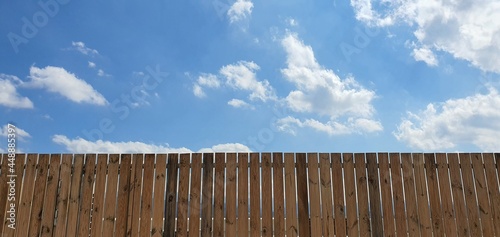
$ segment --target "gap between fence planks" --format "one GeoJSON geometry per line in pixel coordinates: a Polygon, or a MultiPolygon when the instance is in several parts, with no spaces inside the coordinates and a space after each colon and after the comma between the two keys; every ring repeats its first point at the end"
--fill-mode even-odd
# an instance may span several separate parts
{"type": "Polygon", "coordinates": [[[500,236],[500,223],[499,154],[487,153],[401,153],[276,153],[269,153],[97,154],[16,154],[13,169],[16,185],[10,188],[11,177],[8,154],[1,154],[0,161],[0,236],[218,236],[450,236],[500,236]],[[9,228],[10,205],[16,206],[16,229],[9,228]],[[11,191],[15,192],[16,200],[10,200],[6,194],[11,191]]]}

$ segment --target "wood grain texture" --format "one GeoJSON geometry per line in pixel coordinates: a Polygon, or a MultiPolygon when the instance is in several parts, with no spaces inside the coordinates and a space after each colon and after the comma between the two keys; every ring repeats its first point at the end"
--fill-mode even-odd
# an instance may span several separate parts
{"type": "Polygon", "coordinates": [[[355,183],[356,177],[354,171],[354,157],[352,153],[344,153],[343,156],[344,172],[345,170],[344,177],[345,187],[346,209],[347,219],[346,234],[349,236],[359,236],[359,226],[358,211],[358,207],[356,199],[357,196],[355,183]]]}
{"type": "Polygon", "coordinates": [[[307,237],[311,236],[310,222],[309,215],[308,195],[307,182],[308,184],[307,168],[306,153],[296,153],[297,173],[297,191],[298,213],[299,236],[303,237],[307,237]]]}
{"type": "Polygon", "coordinates": [[[332,171],[333,193],[334,212],[335,220],[335,233],[337,237],[341,237],[346,236],[346,222],[344,206],[344,181],[342,169],[341,154],[339,153],[333,153],[331,155],[332,171]]]}
{"type": "Polygon", "coordinates": [[[285,214],[286,216],[286,235],[295,237],[298,236],[297,210],[296,189],[296,179],[294,153],[284,153],[285,175],[285,191],[287,194],[285,198],[285,202],[286,210],[285,214]]]}
{"type": "Polygon", "coordinates": [[[274,184],[273,188],[274,194],[274,236],[279,237],[285,237],[285,225],[284,212],[285,208],[284,197],[285,196],[284,191],[284,175],[283,168],[284,170],[283,161],[283,157],[282,153],[273,153],[273,180],[274,184]]]}
{"type": "Polygon", "coordinates": [[[238,153],[238,220],[237,224],[238,236],[246,236],[248,237],[249,231],[248,227],[249,223],[248,215],[249,211],[248,206],[248,187],[249,189],[248,180],[248,153],[238,153]]]}
{"type": "Polygon", "coordinates": [[[261,172],[262,208],[262,217],[261,232],[261,236],[273,236],[272,210],[272,190],[271,181],[272,177],[271,172],[271,153],[262,153],[261,158],[261,172]]]}

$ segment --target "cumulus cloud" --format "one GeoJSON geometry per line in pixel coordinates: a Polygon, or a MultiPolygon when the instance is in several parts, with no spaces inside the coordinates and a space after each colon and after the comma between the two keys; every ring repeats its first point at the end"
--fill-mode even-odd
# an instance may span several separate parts
{"type": "Polygon", "coordinates": [[[285,99],[285,103],[292,111],[304,114],[320,116],[326,116],[328,119],[325,123],[313,118],[303,120],[293,117],[288,117],[278,120],[276,124],[279,130],[294,133],[296,127],[308,127],[332,135],[381,131],[383,129],[381,123],[371,119],[375,111],[371,103],[375,96],[375,92],[365,89],[352,77],[342,79],[331,70],[325,68],[318,63],[310,46],[306,45],[300,40],[296,34],[289,33],[282,39],[281,43],[287,54],[287,67],[281,70],[282,73],[287,80],[295,85],[296,89],[291,91],[285,99]],[[342,117],[345,122],[340,122],[342,117]]]}
{"type": "MultiPolygon", "coordinates": [[[[29,133],[22,129],[18,127],[16,127],[15,130],[16,139],[23,141],[27,139],[27,138],[31,138],[31,136],[29,133]]],[[[0,129],[0,136],[5,137],[7,137],[9,133],[8,132],[8,125],[6,124],[1,128],[0,129]]]]}
{"type": "Polygon", "coordinates": [[[270,84],[267,80],[258,81],[256,77],[255,71],[259,70],[260,68],[256,63],[247,61],[239,61],[239,62],[225,66],[220,69],[220,74],[225,77],[227,85],[235,89],[244,90],[251,92],[250,97],[249,95],[250,100],[257,100],[266,101],[272,99],[276,99],[274,91],[270,84]]]}
{"type": "Polygon", "coordinates": [[[248,0],[238,0],[232,4],[227,13],[228,16],[231,23],[242,20],[250,16],[252,12],[253,6],[253,5],[252,1],[248,0]]]}
{"type": "Polygon", "coordinates": [[[422,61],[426,63],[427,65],[432,66],[437,66],[438,64],[438,62],[434,54],[430,49],[426,48],[415,48],[412,53],[413,56],[416,61],[422,61]]]}
{"type": "Polygon", "coordinates": [[[439,104],[429,104],[425,110],[417,113],[409,112],[407,117],[402,120],[394,134],[397,139],[402,142],[413,148],[424,150],[434,150],[451,149],[463,144],[472,144],[485,151],[497,151],[500,146],[500,140],[498,136],[500,129],[500,96],[495,89],[490,89],[489,94],[477,94],[465,98],[455,99],[451,99],[439,104]]]}
{"type": "Polygon", "coordinates": [[[88,67],[91,68],[95,68],[96,66],[97,65],[93,62],[89,61],[88,63],[88,67]]]}
{"type": "Polygon", "coordinates": [[[0,93],[0,105],[11,108],[26,109],[30,109],[34,107],[33,102],[29,98],[21,96],[17,91],[17,85],[22,83],[20,79],[14,76],[2,74],[0,74],[0,91],[3,93],[0,93]]]}
{"type": "Polygon", "coordinates": [[[432,51],[443,51],[451,54],[456,58],[469,61],[472,65],[484,71],[500,73],[500,20],[500,2],[488,0],[466,1],[438,1],[416,0],[386,1],[360,0],[351,0],[351,4],[355,10],[357,19],[373,26],[387,26],[402,22],[411,25],[416,25],[414,35],[420,44],[432,51]],[[379,7],[372,7],[375,3],[383,5],[379,7]]]}
{"type": "Polygon", "coordinates": [[[30,69],[30,81],[24,84],[25,86],[35,88],[43,88],[50,92],[57,93],[70,100],[77,103],[86,103],[98,105],[105,105],[108,103],[104,97],[85,81],[76,77],[76,75],[67,71],[63,68],[59,67],[48,66],[44,68],[40,68],[33,66],[30,69]]]}
{"type": "MultiPolygon", "coordinates": [[[[134,142],[130,141],[126,142],[115,142],[99,140],[94,142],[86,140],[82,138],[69,139],[69,138],[63,135],[53,135],[52,141],[57,144],[64,146],[68,152],[77,153],[190,153],[194,151],[184,147],[178,148],[172,148],[167,144],[161,145],[149,144],[141,142],[134,142]]],[[[249,152],[250,150],[248,147],[239,143],[228,143],[222,144],[215,145],[210,148],[202,148],[197,152],[249,152]]]]}
{"type": "Polygon", "coordinates": [[[81,53],[85,55],[98,55],[99,53],[97,50],[93,49],[90,48],[86,46],[84,42],[72,42],[72,49],[80,52],[81,53]]]}
{"type": "Polygon", "coordinates": [[[228,105],[232,106],[236,108],[252,108],[253,110],[253,106],[242,100],[236,99],[230,99],[232,100],[228,101],[228,105]]]}

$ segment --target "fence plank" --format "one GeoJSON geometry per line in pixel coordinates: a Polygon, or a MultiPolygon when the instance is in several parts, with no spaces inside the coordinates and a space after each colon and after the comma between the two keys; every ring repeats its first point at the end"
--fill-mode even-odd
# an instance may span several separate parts
{"type": "Polygon", "coordinates": [[[118,154],[110,154],[109,156],[108,171],[108,175],[106,187],[105,203],[104,210],[103,232],[102,236],[113,236],[116,214],[115,216],[116,204],[117,187],[118,179],[118,171],[120,158],[118,154]]]}
{"type": "Polygon", "coordinates": [[[378,166],[377,158],[377,154],[373,153],[366,153],[368,176],[369,198],[371,219],[372,227],[372,231],[373,235],[378,236],[384,236],[383,226],[382,221],[382,215],[380,193],[380,189],[379,182],[377,164],[378,166]]]}
{"type": "MultiPolygon", "coordinates": [[[[0,168],[0,193],[5,194],[7,194],[9,189],[9,185],[8,183],[10,179],[6,175],[10,173],[8,168],[9,160],[8,154],[3,154],[1,158],[2,160],[2,164],[0,168]]],[[[8,195],[0,195],[0,235],[4,234],[3,233],[4,228],[4,224],[6,221],[7,215],[6,217],[8,195]]]]}
{"type": "Polygon", "coordinates": [[[413,166],[411,154],[407,153],[401,153],[401,159],[403,175],[404,192],[405,196],[407,216],[409,237],[420,236],[419,231],[420,225],[417,212],[417,207],[415,185],[414,179],[413,166]]]}
{"type": "Polygon", "coordinates": [[[81,192],[80,209],[79,213],[78,236],[83,237],[88,237],[90,232],[90,215],[92,206],[92,197],[94,180],[94,176],[96,160],[96,154],[87,154],[85,157],[84,175],[81,192]]]}
{"type": "Polygon", "coordinates": [[[66,234],[67,221],[69,196],[69,192],[71,185],[71,177],[72,163],[73,155],[69,154],[64,154],[62,157],[62,164],[60,170],[60,185],[59,192],[56,204],[57,214],[57,222],[55,226],[54,231],[55,236],[65,236],[66,234]]]}
{"type": "Polygon", "coordinates": [[[450,180],[449,178],[447,156],[443,153],[437,153],[436,156],[436,161],[438,170],[439,184],[441,200],[443,217],[444,231],[447,236],[457,236],[456,221],[455,223],[454,215],[453,204],[451,196],[450,180]]]}
{"type": "Polygon", "coordinates": [[[180,154],[179,173],[179,186],[178,201],[177,226],[176,230],[177,236],[182,237],[187,236],[188,219],[188,206],[189,184],[190,162],[190,154],[180,154]]]}
{"type": "Polygon", "coordinates": [[[356,153],[355,155],[356,183],[358,199],[359,221],[359,228],[361,237],[366,236],[371,236],[370,220],[368,202],[367,180],[366,171],[365,155],[362,153],[356,153]]]}
{"type": "Polygon", "coordinates": [[[95,189],[91,217],[91,237],[102,236],[102,224],[104,203],[104,199],[106,180],[107,163],[108,155],[106,154],[98,154],[97,159],[96,176],[95,185],[95,189]]]}
{"type": "Polygon", "coordinates": [[[132,209],[129,209],[129,202],[130,196],[132,192],[130,179],[131,177],[131,154],[122,154],[121,157],[119,176],[119,182],[117,202],[116,217],[116,227],[115,236],[119,237],[127,235],[128,225],[128,213],[132,211],[132,209]]]}
{"type": "Polygon", "coordinates": [[[308,208],[308,194],[307,185],[308,179],[306,169],[307,164],[306,159],[306,153],[296,153],[297,173],[297,190],[298,212],[299,236],[303,237],[305,236],[309,237],[311,233],[310,232],[310,222],[308,208]]]}
{"type": "Polygon", "coordinates": [[[450,171],[450,177],[453,197],[457,227],[458,236],[469,236],[469,228],[467,220],[467,215],[464,197],[463,190],[462,180],[460,176],[460,169],[457,154],[448,154],[448,160],[450,171]]]}
{"type": "Polygon", "coordinates": [[[469,153],[460,153],[459,155],[462,174],[462,178],[464,187],[464,191],[468,216],[470,232],[471,236],[482,236],[478,213],[476,197],[472,175],[471,162],[469,153]]]}
{"type": "Polygon", "coordinates": [[[190,207],[189,236],[191,237],[200,236],[200,211],[201,179],[201,169],[202,153],[193,153],[192,156],[191,180],[190,201],[190,207]]]}
{"type": "Polygon", "coordinates": [[[238,204],[238,236],[244,236],[248,237],[248,211],[249,213],[248,206],[248,153],[239,153],[238,156],[238,204]]]}
{"type": "MultiPolygon", "coordinates": [[[[16,232],[16,236],[24,237],[28,235],[28,228],[24,228],[29,225],[30,210],[33,198],[33,190],[35,181],[35,177],[37,158],[37,154],[28,154],[26,164],[25,172],[22,184],[22,197],[20,192],[16,197],[21,199],[19,204],[20,204],[17,208],[16,232]]],[[[21,186],[21,181],[16,184],[21,186]]],[[[2,193],[2,196],[8,196],[6,195],[2,193]]],[[[1,220],[6,220],[2,218],[1,220]]]]}
{"type": "Polygon", "coordinates": [[[379,153],[378,156],[379,165],[380,173],[380,184],[382,203],[383,218],[384,236],[390,237],[395,236],[395,231],[393,209],[393,204],[392,202],[393,198],[391,194],[391,175],[389,167],[388,154],[386,153],[379,153]]]}
{"type": "Polygon", "coordinates": [[[334,169],[330,171],[330,166],[331,162],[329,153],[319,153],[320,165],[320,177],[321,191],[322,211],[323,217],[322,215],[323,236],[329,236],[333,237],[335,235],[334,218],[333,214],[332,191],[332,181],[330,175],[341,171],[334,169]]]}
{"type": "Polygon", "coordinates": [[[139,230],[140,236],[151,236],[152,199],[153,194],[154,176],[154,170],[155,154],[146,154],[144,160],[143,188],[142,192],[141,203],[141,213],[140,228],[139,230]]]}
{"type": "MultiPolygon", "coordinates": [[[[151,236],[155,237],[159,237],[163,236],[163,219],[165,210],[164,205],[165,200],[164,198],[165,194],[166,174],[166,158],[167,158],[166,154],[158,154],[156,157],[155,171],[154,190],[153,204],[152,223],[151,236]]],[[[193,177],[195,175],[193,172],[193,177]]]]}
{"type": "Polygon", "coordinates": [[[477,201],[478,201],[483,236],[494,236],[494,226],[491,213],[491,208],[487,198],[488,196],[487,186],[483,164],[482,157],[480,153],[472,153],[471,156],[472,161],[475,184],[476,192],[478,197],[477,201]]]}
{"type": "Polygon", "coordinates": [[[131,194],[133,198],[129,198],[129,208],[130,222],[127,226],[128,230],[127,231],[127,235],[133,237],[138,236],[140,226],[139,219],[141,215],[141,202],[142,182],[144,155],[142,154],[133,154],[133,175],[131,185],[132,187],[131,194]]]}
{"type": "Polygon", "coordinates": [[[271,171],[271,153],[262,153],[261,160],[262,158],[261,164],[262,168],[261,169],[261,179],[262,185],[261,189],[262,195],[261,193],[262,201],[262,228],[261,226],[262,232],[262,236],[273,236],[272,213],[272,195],[271,178],[272,180],[271,171]]]}
{"type": "Polygon", "coordinates": [[[429,236],[430,237],[432,236],[432,228],[431,219],[428,202],[428,197],[425,177],[424,168],[424,162],[422,153],[415,153],[411,156],[413,157],[414,171],[416,192],[417,196],[418,212],[420,226],[421,236],[425,237],[429,236]]]}
{"type": "Polygon", "coordinates": [[[335,233],[337,237],[346,236],[346,221],[344,209],[344,187],[343,183],[344,179],[342,174],[341,153],[333,153],[331,155],[332,171],[333,193],[334,212],[335,220],[335,233]]]}
{"type": "Polygon", "coordinates": [[[26,236],[32,237],[39,236],[40,232],[40,228],[42,217],[43,206],[46,186],[48,169],[49,161],[50,157],[46,154],[40,154],[37,166],[37,170],[32,203],[31,214],[28,235],[26,236]]]}
{"type": "Polygon", "coordinates": [[[236,153],[227,153],[227,165],[226,169],[227,175],[226,184],[227,188],[226,193],[226,230],[225,232],[226,236],[236,236],[236,153]]]}
{"type": "Polygon", "coordinates": [[[359,236],[359,223],[357,214],[358,210],[356,198],[356,194],[355,179],[356,179],[354,171],[354,158],[352,153],[343,153],[344,174],[346,206],[347,221],[346,234],[349,236],[359,236]]]}
{"type": "MultiPolygon", "coordinates": [[[[177,193],[178,169],[178,154],[173,154],[168,154],[167,175],[166,195],[165,202],[165,215],[164,232],[164,236],[175,236],[175,225],[176,207],[177,199],[176,201],[177,193]]],[[[205,187],[203,193],[205,194],[205,187]]],[[[210,186],[211,188],[211,181],[210,186]]]]}
{"type": "Polygon", "coordinates": [[[392,180],[393,197],[394,201],[394,205],[395,223],[396,221],[395,230],[397,236],[407,236],[407,232],[405,208],[405,204],[403,190],[402,181],[403,179],[401,171],[401,167],[400,154],[398,153],[390,153],[390,160],[392,180]]]}
{"type": "MultiPolygon", "coordinates": [[[[497,179],[497,175],[495,170],[495,166],[493,154],[489,153],[485,153],[483,156],[484,163],[486,176],[488,187],[489,198],[491,202],[491,208],[493,223],[497,223],[493,226],[495,227],[495,235],[500,237],[500,226],[498,223],[500,223],[500,193],[498,184],[497,179]]],[[[497,166],[499,163],[497,158],[497,166]]],[[[498,154],[497,157],[498,159],[498,154]]]]}
{"type": "Polygon", "coordinates": [[[283,177],[284,179],[283,172],[283,160],[282,153],[273,153],[273,176],[274,188],[273,186],[274,194],[274,236],[279,237],[285,237],[285,229],[284,208],[285,208],[284,203],[284,192],[283,177]]]}
{"type": "Polygon", "coordinates": [[[213,237],[219,237],[224,236],[224,204],[225,182],[225,174],[224,170],[225,166],[225,153],[215,153],[215,166],[214,201],[214,212],[213,237]]]}
{"type": "Polygon", "coordinates": [[[434,236],[444,236],[443,219],[442,220],[441,201],[439,195],[439,190],[436,172],[436,166],[435,157],[434,153],[424,153],[425,163],[425,167],[427,179],[429,200],[430,202],[430,207],[432,222],[432,228],[434,236]]]}
{"type": "Polygon", "coordinates": [[[318,162],[318,153],[307,153],[308,161],[308,168],[309,190],[309,197],[310,213],[309,217],[311,221],[311,225],[310,228],[311,232],[311,236],[322,236],[321,214],[320,199],[321,201],[319,187],[318,162]]]}
{"type": "Polygon", "coordinates": [[[296,187],[296,180],[294,154],[292,153],[284,153],[285,175],[285,191],[287,194],[285,198],[286,216],[286,236],[297,237],[298,235],[297,212],[296,187]]]}
{"type": "Polygon", "coordinates": [[[53,234],[55,211],[57,196],[58,183],[59,177],[61,156],[58,154],[52,154],[50,160],[47,182],[45,202],[43,206],[43,215],[41,223],[41,236],[52,236],[53,234]]]}
{"type": "Polygon", "coordinates": [[[251,153],[250,156],[250,236],[252,237],[261,236],[260,227],[260,189],[259,160],[259,153],[251,153]]]}
{"type": "Polygon", "coordinates": [[[82,177],[84,158],[84,154],[75,154],[74,157],[73,173],[71,179],[71,187],[69,197],[67,225],[67,230],[64,236],[76,236],[77,234],[78,215],[79,201],[81,197],[80,192],[82,177]]]}
{"type": "Polygon", "coordinates": [[[211,236],[212,230],[212,210],[213,208],[212,203],[213,181],[213,169],[214,165],[213,160],[213,153],[203,153],[203,173],[202,204],[202,208],[201,231],[201,236],[211,236]]]}

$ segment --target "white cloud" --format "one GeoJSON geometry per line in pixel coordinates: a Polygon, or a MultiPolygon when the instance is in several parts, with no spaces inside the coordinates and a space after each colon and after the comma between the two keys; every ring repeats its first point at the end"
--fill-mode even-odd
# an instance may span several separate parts
{"type": "Polygon", "coordinates": [[[419,43],[430,50],[438,50],[448,52],[456,58],[467,60],[473,65],[481,70],[500,73],[500,27],[500,2],[488,0],[466,1],[439,1],[417,0],[382,1],[381,11],[371,6],[376,1],[368,0],[351,0],[351,4],[355,9],[357,19],[370,25],[381,26],[387,26],[402,22],[416,26],[414,33],[419,43]]]}
{"type": "Polygon", "coordinates": [[[251,150],[246,146],[242,144],[238,143],[228,143],[224,144],[221,144],[215,145],[210,148],[203,148],[198,151],[198,152],[202,153],[219,152],[251,152],[251,150]]]}
{"type": "Polygon", "coordinates": [[[96,66],[97,65],[93,62],[89,61],[88,63],[88,67],[91,68],[95,68],[96,66]]]}
{"type": "Polygon", "coordinates": [[[288,18],[287,21],[288,25],[294,27],[294,26],[298,26],[298,21],[292,18],[288,18]]]}
{"type": "Polygon", "coordinates": [[[206,97],[206,94],[204,92],[202,87],[198,84],[194,84],[193,87],[193,92],[195,96],[201,98],[206,97]]]}
{"type": "Polygon", "coordinates": [[[200,75],[197,81],[198,84],[205,87],[214,88],[219,88],[220,86],[220,82],[216,75],[210,74],[203,74],[201,75],[200,75]]]}
{"type": "Polygon", "coordinates": [[[242,100],[236,99],[230,99],[232,100],[228,101],[228,105],[230,105],[236,108],[249,108],[253,109],[253,106],[242,100]]]}
{"type": "Polygon", "coordinates": [[[33,102],[29,98],[21,96],[17,91],[17,88],[14,82],[21,84],[23,83],[16,77],[10,75],[0,74],[0,91],[3,93],[0,93],[0,105],[2,105],[11,108],[25,108],[30,109],[34,107],[33,102]]]}
{"type": "Polygon", "coordinates": [[[343,135],[356,133],[357,134],[378,132],[384,130],[380,122],[368,119],[360,118],[355,119],[350,117],[344,124],[338,121],[331,120],[324,123],[314,119],[306,119],[302,121],[301,120],[291,116],[290,116],[276,120],[275,125],[279,131],[286,132],[296,136],[297,132],[297,128],[311,128],[317,131],[326,133],[331,136],[338,135],[343,135]]]}
{"type": "Polygon", "coordinates": [[[112,76],[106,73],[101,69],[99,69],[97,73],[98,76],[101,77],[109,77],[112,76]]]}
{"type": "Polygon", "coordinates": [[[89,84],[83,80],[76,77],[74,74],[67,71],[63,68],[50,66],[43,68],[38,68],[33,65],[30,69],[30,75],[31,81],[24,83],[26,87],[43,88],[50,92],[57,93],[74,102],[81,103],[86,103],[100,105],[105,105],[108,103],[104,97],[89,84]]]}
{"type": "Polygon", "coordinates": [[[85,43],[81,42],[72,42],[72,49],[76,50],[85,55],[97,55],[99,54],[97,50],[93,49],[90,48],[85,45],[85,43]]]}
{"type": "MultiPolygon", "coordinates": [[[[31,138],[31,136],[29,133],[22,129],[18,127],[15,127],[15,135],[17,140],[21,140],[22,141],[26,140],[26,138],[31,138]]],[[[9,133],[8,132],[8,126],[6,123],[0,130],[0,136],[5,137],[7,137],[9,133]]]]}
{"type": "Polygon", "coordinates": [[[274,90],[271,86],[267,80],[258,81],[254,72],[261,68],[254,62],[242,61],[237,62],[237,63],[224,66],[220,69],[220,74],[224,76],[226,80],[226,84],[231,87],[235,89],[250,91],[251,93],[249,97],[251,101],[258,99],[264,102],[268,100],[272,100],[276,99],[276,96],[274,90]]]}
{"type": "Polygon", "coordinates": [[[425,110],[418,113],[413,113],[409,112],[407,118],[403,118],[394,134],[397,139],[405,143],[411,147],[424,150],[436,150],[456,148],[459,144],[472,144],[485,151],[497,151],[500,146],[499,132],[500,130],[500,96],[496,90],[490,89],[489,94],[478,94],[464,98],[448,100],[440,104],[429,104],[425,110]]]}
{"type": "Polygon", "coordinates": [[[438,62],[434,54],[430,49],[424,47],[422,48],[418,48],[420,49],[414,48],[412,55],[416,61],[422,61],[426,63],[427,65],[432,66],[437,66],[438,64],[438,62]]]}
{"type": "MultiPolygon", "coordinates": [[[[180,148],[171,148],[168,144],[162,145],[157,145],[140,142],[134,142],[130,141],[126,142],[115,142],[99,140],[94,142],[86,140],[82,138],[69,139],[69,138],[63,135],[53,135],[52,141],[57,144],[64,146],[68,152],[77,153],[190,153],[194,151],[184,147],[180,148]]],[[[210,148],[202,148],[197,152],[249,152],[250,150],[248,147],[239,143],[228,143],[222,144],[215,145],[210,148]]]]}
{"type": "Polygon", "coordinates": [[[236,1],[229,9],[227,13],[231,23],[244,19],[250,16],[252,12],[253,6],[253,5],[252,1],[248,0],[236,0],[236,1]]]}

